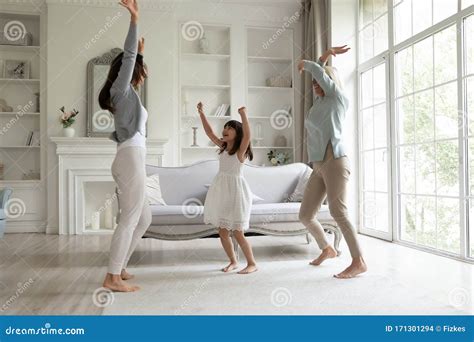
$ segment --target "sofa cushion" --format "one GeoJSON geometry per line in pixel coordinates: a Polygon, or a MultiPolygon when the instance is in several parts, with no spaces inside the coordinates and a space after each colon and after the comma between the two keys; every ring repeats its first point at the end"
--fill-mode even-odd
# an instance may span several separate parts
{"type": "MultiPolygon", "coordinates": [[[[196,225],[203,224],[203,218],[204,206],[188,206],[168,205],[169,206],[151,205],[152,217],[152,225],[196,225]]],[[[269,203],[265,204],[256,204],[252,205],[251,213],[250,224],[280,222],[295,222],[299,221],[299,213],[300,203],[269,203]]],[[[322,221],[330,221],[331,219],[327,206],[323,205],[316,218],[322,221]]]]}
{"type": "Polygon", "coordinates": [[[312,169],[308,167],[304,174],[300,177],[298,182],[292,194],[288,197],[287,201],[290,202],[301,202],[303,199],[304,192],[313,170],[312,169]]]}
{"type": "Polygon", "coordinates": [[[167,205],[162,197],[159,176],[157,173],[146,178],[146,191],[149,202],[152,205],[167,205]]]}
{"type": "MultiPolygon", "coordinates": [[[[209,160],[196,163],[192,165],[180,167],[159,167],[147,165],[147,175],[159,174],[160,185],[164,201],[169,205],[180,205],[190,200],[204,202],[207,191],[205,184],[210,184],[214,178],[218,171],[218,160],[209,160]]],[[[273,167],[263,167],[245,164],[243,171],[244,176],[250,187],[253,194],[263,199],[262,203],[280,203],[285,201],[293,192],[299,180],[310,167],[302,163],[294,163],[286,165],[273,167]]]]}

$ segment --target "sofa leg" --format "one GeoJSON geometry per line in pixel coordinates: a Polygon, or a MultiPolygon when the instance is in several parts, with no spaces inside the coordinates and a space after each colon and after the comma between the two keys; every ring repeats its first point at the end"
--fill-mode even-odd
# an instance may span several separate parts
{"type": "Polygon", "coordinates": [[[311,243],[311,236],[308,232],[306,235],[306,239],[308,245],[309,244],[311,243]]]}
{"type": "Polygon", "coordinates": [[[342,252],[339,247],[342,237],[342,233],[338,227],[333,225],[325,225],[325,228],[329,231],[333,233],[334,237],[334,247],[336,251],[338,256],[341,255],[342,252]]]}
{"type": "Polygon", "coordinates": [[[232,233],[231,237],[234,251],[237,261],[239,261],[239,252],[238,243],[233,233],[232,233]]]}

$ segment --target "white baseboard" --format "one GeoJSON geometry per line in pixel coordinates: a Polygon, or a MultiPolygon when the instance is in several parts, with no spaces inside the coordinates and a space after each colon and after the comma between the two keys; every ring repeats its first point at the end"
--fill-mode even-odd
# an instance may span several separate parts
{"type": "Polygon", "coordinates": [[[45,233],[46,231],[46,226],[44,221],[34,220],[30,221],[10,221],[6,223],[6,228],[5,233],[45,233]]]}

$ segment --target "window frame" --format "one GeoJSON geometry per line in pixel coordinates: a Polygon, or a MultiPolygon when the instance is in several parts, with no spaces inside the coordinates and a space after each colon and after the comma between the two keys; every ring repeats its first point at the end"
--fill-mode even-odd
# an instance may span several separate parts
{"type": "Polygon", "coordinates": [[[363,227],[363,179],[364,171],[361,159],[363,149],[361,133],[358,138],[358,178],[359,214],[359,232],[365,234],[388,240],[403,245],[435,254],[474,263],[474,255],[470,255],[470,234],[474,233],[469,231],[469,219],[474,220],[474,217],[469,218],[469,201],[474,202],[474,196],[470,196],[468,189],[469,166],[468,145],[469,137],[467,127],[466,109],[467,99],[466,79],[470,75],[465,75],[465,60],[463,50],[464,37],[463,20],[474,13],[474,5],[462,9],[462,0],[458,0],[456,13],[402,41],[395,44],[394,9],[395,0],[387,0],[388,14],[388,49],[362,62],[361,61],[359,48],[361,47],[360,36],[363,28],[360,24],[361,0],[358,0],[357,29],[357,84],[358,88],[357,117],[358,127],[362,127],[361,74],[382,63],[387,63],[386,68],[387,141],[387,148],[389,155],[388,173],[389,215],[389,230],[388,234],[363,227]],[[453,82],[457,83],[458,102],[458,119],[462,124],[458,125],[459,173],[459,191],[460,255],[407,241],[401,239],[401,203],[399,194],[400,178],[400,159],[398,153],[397,117],[396,106],[395,61],[396,53],[426,38],[430,37],[454,24],[456,31],[457,78],[453,82]]]}

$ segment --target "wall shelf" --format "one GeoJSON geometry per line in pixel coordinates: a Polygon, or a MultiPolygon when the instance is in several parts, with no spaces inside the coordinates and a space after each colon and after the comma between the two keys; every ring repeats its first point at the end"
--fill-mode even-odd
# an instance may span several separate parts
{"type": "Polygon", "coordinates": [[[253,139],[259,142],[260,146],[252,145],[254,156],[253,164],[270,166],[267,155],[270,150],[282,150],[290,155],[290,163],[294,161],[295,131],[293,115],[295,104],[295,93],[293,87],[275,87],[267,86],[269,79],[275,77],[281,77],[291,82],[294,78],[293,33],[291,29],[284,31],[277,40],[272,40],[272,44],[268,44],[264,49],[261,43],[271,41],[274,30],[267,27],[246,27],[247,37],[247,90],[247,104],[253,139]],[[275,146],[280,144],[289,146],[275,146]]]}
{"type": "Polygon", "coordinates": [[[24,46],[8,45],[4,45],[0,44],[0,51],[18,52],[31,53],[39,53],[41,47],[39,46],[24,46]]]}
{"type": "Polygon", "coordinates": [[[16,79],[0,78],[0,82],[5,83],[19,83],[17,84],[25,83],[38,84],[40,83],[40,79],[16,79]]]}

